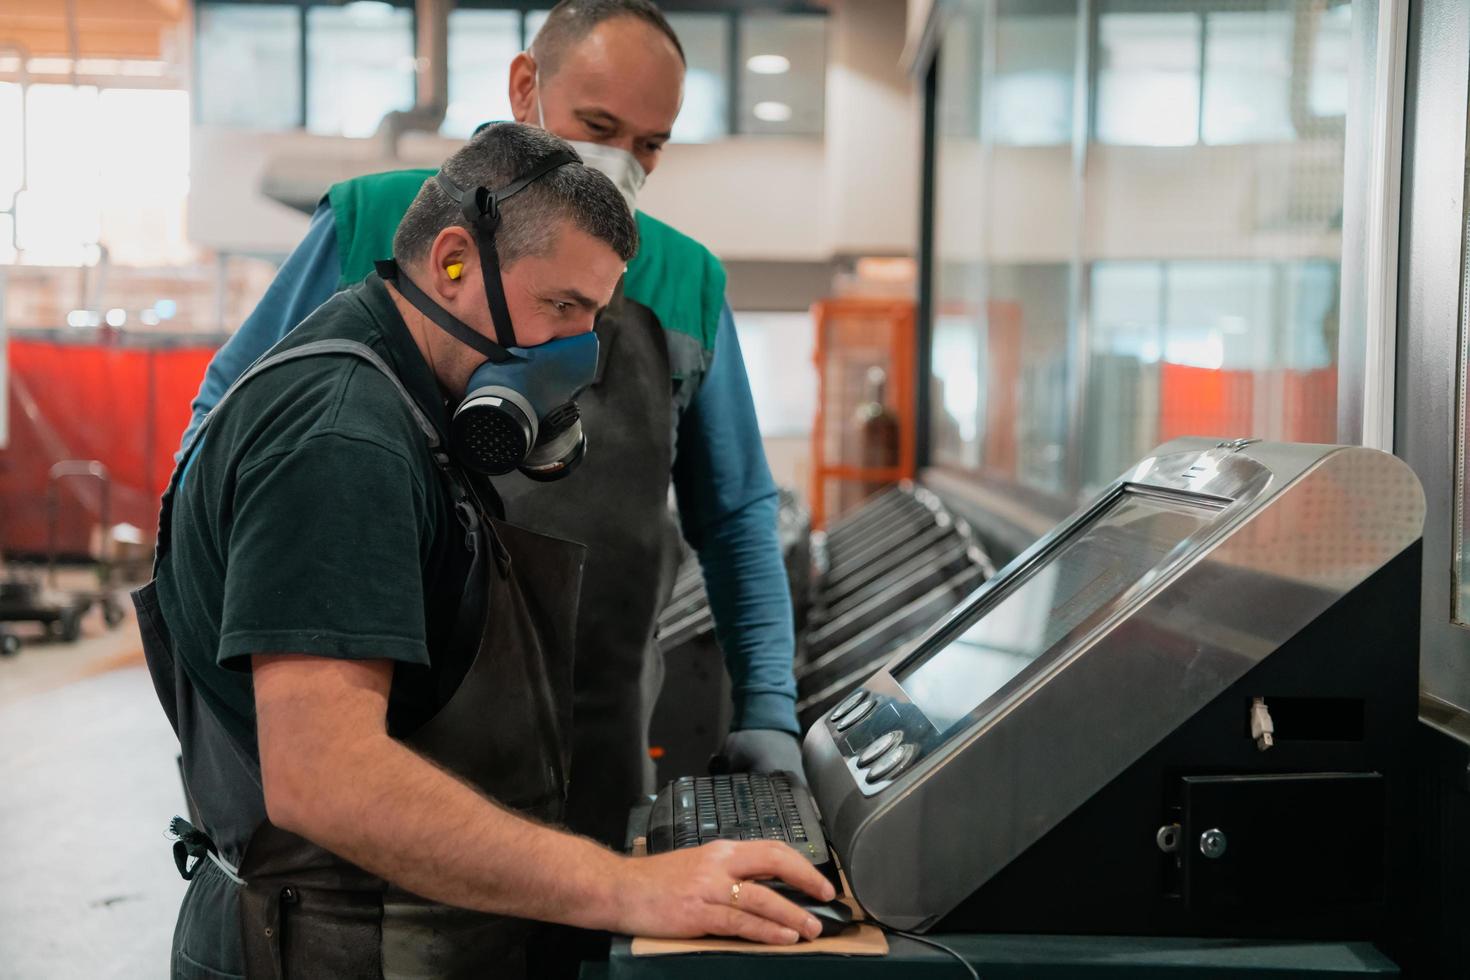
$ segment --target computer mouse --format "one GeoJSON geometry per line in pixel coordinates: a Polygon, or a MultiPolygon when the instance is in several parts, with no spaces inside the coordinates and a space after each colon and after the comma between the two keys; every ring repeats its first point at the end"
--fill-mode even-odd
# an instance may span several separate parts
{"type": "Polygon", "coordinates": [[[855,923],[851,906],[837,899],[829,902],[823,902],[794,887],[778,881],[770,881],[761,883],[814,916],[821,925],[820,939],[839,934],[855,923]]]}

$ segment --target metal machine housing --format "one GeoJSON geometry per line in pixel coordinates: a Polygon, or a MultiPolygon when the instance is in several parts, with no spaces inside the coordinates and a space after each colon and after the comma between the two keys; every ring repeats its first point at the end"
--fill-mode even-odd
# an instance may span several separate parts
{"type": "MultiPolygon", "coordinates": [[[[1299,639],[1332,609],[1346,616],[1378,594],[1416,595],[1425,499],[1412,470],[1390,455],[1362,448],[1183,439],[1162,446],[990,580],[919,642],[870,676],[860,687],[873,704],[859,720],[823,718],[808,730],[804,747],[805,766],[831,841],[860,903],[877,919],[896,928],[926,930],[947,917],[952,926],[995,928],[963,917],[966,907],[1006,908],[1006,900],[986,885],[1030,861],[1058,875],[1073,857],[1096,878],[1045,882],[1054,892],[1105,886],[1107,860],[1088,861],[1087,850],[1112,847],[1110,833],[1071,825],[1070,854],[1046,853],[1048,836],[1105,791],[1130,784],[1136,820],[1124,833],[1151,838],[1169,824],[1171,808],[1209,777],[1267,775],[1290,761],[1253,747],[1247,721],[1250,699],[1236,704],[1243,680],[1303,663],[1320,672],[1353,652],[1299,639]],[[1031,577],[1124,493],[1184,495],[1213,507],[1213,516],[1124,591],[1102,604],[946,732],[937,731],[900,684],[906,670],[943,648],[1031,577]],[[896,729],[912,755],[888,778],[869,781],[856,759],[866,747],[896,729]],[[1228,752],[1191,751],[1216,736],[1257,753],[1236,758],[1228,752]],[[1174,755],[1145,775],[1138,766],[1168,745],[1174,755]],[[1196,722],[1190,745],[1169,740],[1196,722]]],[[[1379,602],[1380,641],[1404,645],[1359,671],[1359,690],[1338,693],[1361,699],[1374,726],[1382,719],[1384,697],[1394,724],[1412,723],[1417,603],[1396,620],[1393,603],[1379,602]]],[[[1185,903],[1187,913],[1168,919],[1141,912],[1112,916],[1111,925],[1142,932],[1212,932],[1201,897],[1190,907],[1184,882],[1170,882],[1167,867],[1184,863],[1159,851],[1148,868],[1128,872],[1156,882],[1159,903],[1185,903]]],[[[1354,778],[1383,774],[1387,759],[1348,746],[1326,753],[1354,778]]],[[[1012,927],[1058,932],[1071,919],[1063,914],[1049,924],[1012,921],[1012,927]]],[[[1220,929],[1251,933],[1253,918],[1224,916],[1220,929]]],[[[1309,776],[1323,774],[1321,758],[1301,756],[1309,776]]],[[[1287,785],[1238,784],[1268,794],[1287,785]]],[[[1393,797],[1401,798],[1401,778],[1389,773],[1393,797]]],[[[1109,922],[1093,918],[1093,931],[1109,929],[1109,922]]],[[[1357,744],[1372,746],[1376,728],[1357,744]]]]}

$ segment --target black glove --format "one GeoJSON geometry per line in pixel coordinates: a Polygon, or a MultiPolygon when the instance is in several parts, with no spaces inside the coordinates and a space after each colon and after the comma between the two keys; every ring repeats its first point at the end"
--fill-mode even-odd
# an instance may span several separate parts
{"type": "Polygon", "coordinates": [[[711,772],[742,772],[747,771],[764,772],[789,771],[805,785],[800,743],[796,736],[785,731],[766,729],[750,729],[729,732],[720,752],[711,762],[711,772]]]}

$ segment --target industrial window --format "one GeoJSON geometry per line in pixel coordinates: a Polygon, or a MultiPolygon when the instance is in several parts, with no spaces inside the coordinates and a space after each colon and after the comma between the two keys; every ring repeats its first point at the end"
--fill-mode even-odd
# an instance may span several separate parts
{"type": "Polygon", "coordinates": [[[267,130],[289,129],[300,124],[302,89],[300,8],[284,5],[249,5],[206,3],[198,7],[195,82],[199,119],[204,124],[267,130]]]}
{"type": "Polygon", "coordinates": [[[386,113],[411,108],[415,98],[413,12],[381,3],[352,3],[342,7],[314,7],[307,10],[306,65],[306,128],[315,133],[353,137],[371,136],[386,113]]]}
{"type": "Polygon", "coordinates": [[[769,14],[753,14],[740,18],[739,50],[742,63],[739,75],[740,105],[739,131],[743,133],[820,136],[824,128],[826,45],[826,18],[822,16],[769,14]]]}
{"type": "Polygon", "coordinates": [[[1198,139],[1201,74],[1200,65],[1200,17],[1191,13],[1103,13],[1099,23],[1100,58],[1097,75],[1097,105],[1096,136],[1100,142],[1156,146],[1190,145],[1198,139]]]}
{"type": "Polygon", "coordinates": [[[730,43],[730,18],[724,14],[672,13],[666,16],[680,39],[687,61],[684,101],[672,133],[672,142],[705,143],[728,136],[731,131],[729,96],[731,86],[730,43]]]}
{"type": "Polygon", "coordinates": [[[1076,54],[1076,14],[1043,12],[1032,16],[1002,17],[996,24],[997,39],[995,72],[987,101],[988,129],[996,143],[1011,145],[1041,145],[1069,143],[1072,138],[1072,101],[1074,97],[1076,54]]]}
{"type": "Polygon", "coordinates": [[[1314,114],[1323,117],[1345,117],[1348,106],[1347,97],[1351,58],[1351,32],[1353,7],[1346,3],[1340,3],[1321,12],[1311,35],[1311,72],[1308,91],[1309,107],[1314,114]]]}
{"type": "MultiPolygon", "coordinates": [[[[20,140],[7,140],[0,150],[0,196],[7,204],[17,191],[15,219],[0,215],[0,259],[34,265],[76,266],[98,262],[100,242],[107,242],[110,259],[120,264],[143,265],[190,261],[194,253],[186,238],[184,220],[189,168],[189,97],[185,91],[168,88],[114,88],[91,85],[32,83],[26,93],[23,171],[20,140]],[[107,154],[105,148],[135,144],[139,132],[148,132],[148,153],[107,154]],[[12,234],[21,254],[15,255],[12,234]]],[[[0,132],[21,132],[20,85],[0,82],[0,132]]]]}
{"type": "Polygon", "coordinates": [[[548,16],[548,9],[527,11],[525,15],[525,43],[527,47],[544,24],[548,16]]]}
{"type": "Polygon", "coordinates": [[[511,119],[507,73],[510,63],[521,50],[521,17],[517,11],[498,10],[456,9],[450,13],[448,24],[448,84],[449,104],[441,131],[446,136],[468,138],[481,123],[511,119]]]}
{"type": "MultiPolygon", "coordinates": [[[[16,192],[21,188],[24,170],[21,139],[8,139],[0,143],[0,200],[9,203],[16,192]]],[[[22,119],[21,104],[21,86],[14,83],[0,82],[0,132],[19,133],[22,119]]],[[[9,214],[0,214],[0,262],[12,262],[15,258],[13,243],[14,232],[13,217],[9,214]]]]}
{"type": "Polygon", "coordinates": [[[1202,97],[1201,140],[1206,143],[1222,144],[1295,139],[1296,135],[1291,116],[1293,16],[1290,10],[1271,10],[1215,13],[1205,18],[1204,81],[1202,97]]]}
{"type": "Polygon", "coordinates": [[[1179,435],[1250,436],[1312,442],[1337,441],[1338,322],[1342,279],[1346,112],[1350,109],[1350,33],[1367,0],[1102,0],[1094,5],[1060,0],[957,0],[940,42],[934,81],[932,268],[927,287],[932,313],[928,404],[930,459],[1055,510],[1090,492],[1159,443],[1179,435]]]}
{"type": "MultiPolygon", "coordinates": [[[[211,0],[197,4],[196,74],[199,94],[197,118],[203,124],[269,130],[304,128],[323,135],[370,136],[385,113],[414,102],[414,12],[405,0],[359,0],[344,4],[302,0],[292,3],[259,3],[252,0],[211,0]]],[[[692,0],[686,10],[677,2],[662,5],[685,50],[687,65],[683,106],[671,136],[675,143],[706,143],[735,134],[818,136],[825,130],[826,15],[820,8],[794,4],[780,11],[750,12],[692,0]]],[[[449,105],[441,133],[464,139],[482,122],[511,118],[505,77],[510,63],[544,24],[548,11],[505,0],[468,0],[449,13],[449,105]]]]}
{"type": "Polygon", "coordinates": [[[1103,3],[1097,25],[1098,53],[1094,138],[1105,143],[1158,146],[1249,143],[1292,140],[1325,128],[1340,127],[1346,108],[1352,4],[1295,2],[1226,4],[1195,1],[1140,5],[1139,0],[1109,0],[1103,3]]]}

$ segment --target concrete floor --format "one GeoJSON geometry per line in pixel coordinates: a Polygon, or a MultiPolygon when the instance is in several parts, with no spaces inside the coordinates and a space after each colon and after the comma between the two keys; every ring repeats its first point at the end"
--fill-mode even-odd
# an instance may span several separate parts
{"type": "Polygon", "coordinates": [[[110,632],[95,612],[86,619],[83,639],[74,645],[28,642],[16,657],[0,658],[0,980],[46,978],[149,978],[167,976],[171,931],[185,885],[174,868],[165,826],[184,806],[175,761],[178,745],[157,700],[142,660],[140,643],[132,617],[110,632]]]}

